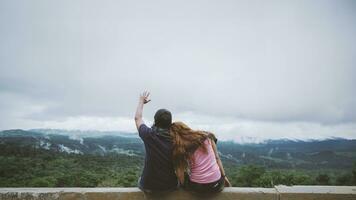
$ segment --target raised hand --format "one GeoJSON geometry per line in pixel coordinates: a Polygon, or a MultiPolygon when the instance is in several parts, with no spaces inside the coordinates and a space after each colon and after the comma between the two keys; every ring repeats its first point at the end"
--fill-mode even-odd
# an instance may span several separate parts
{"type": "Polygon", "coordinates": [[[141,95],[140,93],[140,102],[143,102],[141,103],[145,104],[151,101],[149,98],[150,93],[148,91],[144,91],[141,95]]]}
{"type": "Polygon", "coordinates": [[[141,94],[140,93],[139,102],[136,110],[135,117],[135,121],[137,129],[138,131],[139,129],[139,127],[143,124],[144,124],[142,117],[142,115],[144,104],[148,103],[150,101],[149,97],[150,93],[146,91],[141,94]]]}

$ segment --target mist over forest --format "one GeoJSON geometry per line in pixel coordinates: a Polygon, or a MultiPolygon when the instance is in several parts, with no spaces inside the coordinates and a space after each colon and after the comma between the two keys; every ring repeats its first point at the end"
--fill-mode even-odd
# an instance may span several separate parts
{"type": "MultiPolygon", "coordinates": [[[[136,187],[144,162],[144,147],[142,142],[138,137],[128,133],[110,132],[93,132],[40,129],[27,131],[16,129],[0,131],[0,187],[91,187],[108,186],[136,187]],[[78,138],[79,133],[83,136],[78,138]]],[[[243,144],[230,141],[218,141],[218,149],[228,177],[231,179],[233,186],[260,187],[272,187],[279,184],[292,185],[356,185],[356,140],[338,138],[316,141],[271,140],[260,143],[249,143],[243,144]]]]}

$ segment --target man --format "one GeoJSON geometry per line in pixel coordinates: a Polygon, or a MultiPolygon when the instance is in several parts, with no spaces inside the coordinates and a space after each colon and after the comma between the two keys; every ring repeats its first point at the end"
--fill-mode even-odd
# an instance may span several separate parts
{"type": "Polygon", "coordinates": [[[135,123],[140,137],[144,143],[146,152],[144,169],[138,184],[140,189],[146,192],[159,191],[168,191],[177,188],[178,182],[175,173],[172,160],[172,154],[173,146],[172,139],[169,133],[169,128],[172,122],[172,117],[170,111],[163,109],[157,111],[154,117],[154,124],[151,128],[146,125],[142,119],[143,105],[149,102],[149,92],[144,92],[140,97],[135,116],[135,123]]]}

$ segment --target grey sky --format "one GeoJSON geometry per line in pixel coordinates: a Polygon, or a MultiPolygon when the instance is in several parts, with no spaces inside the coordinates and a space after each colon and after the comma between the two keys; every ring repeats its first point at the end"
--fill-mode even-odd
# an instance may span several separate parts
{"type": "Polygon", "coordinates": [[[150,121],[156,109],[165,107],[173,111],[176,120],[183,120],[193,127],[208,129],[227,139],[240,139],[244,137],[278,138],[282,137],[311,138],[338,136],[356,138],[356,39],[356,1],[299,1],[96,1],[10,1],[1,0],[0,8],[0,129],[19,128],[52,128],[118,130],[133,131],[135,126],[131,121],[140,90],[149,89],[152,94],[152,101],[145,110],[146,121],[150,121]]]}

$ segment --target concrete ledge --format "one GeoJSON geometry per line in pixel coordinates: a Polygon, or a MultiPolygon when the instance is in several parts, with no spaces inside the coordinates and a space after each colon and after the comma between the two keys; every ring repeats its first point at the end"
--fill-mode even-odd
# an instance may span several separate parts
{"type": "Polygon", "coordinates": [[[73,200],[77,199],[82,200],[123,200],[162,199],[172,200],[195,199],[220,199],[259,200],[282,200],[286,199],[291,200],[297,199],[310,200],[329,200],[333,199],[338,200],[356,200],[356,187],[330,186],[277,186],[274,188],[239,188],[235,187],[229,188],[225,188],[223,192],[216,194],[194,194],[183,190],[179,190],[167,193],[145,194],[137,188],[0,188],[0,200],[17,200],[21,199],[28,200],[73,200]]]}
{"type": "Polygon", "coordinates": [[[281,200],[285,199],[292,200],[302,199],[305,200],[313,200],[317,199],[324,200],[332,200],[336,199],[345,200],[356,200],[356,187],[354,186],[292,186],[290,187],[281,185],[275,187],[278,193],[281,200]]]}

